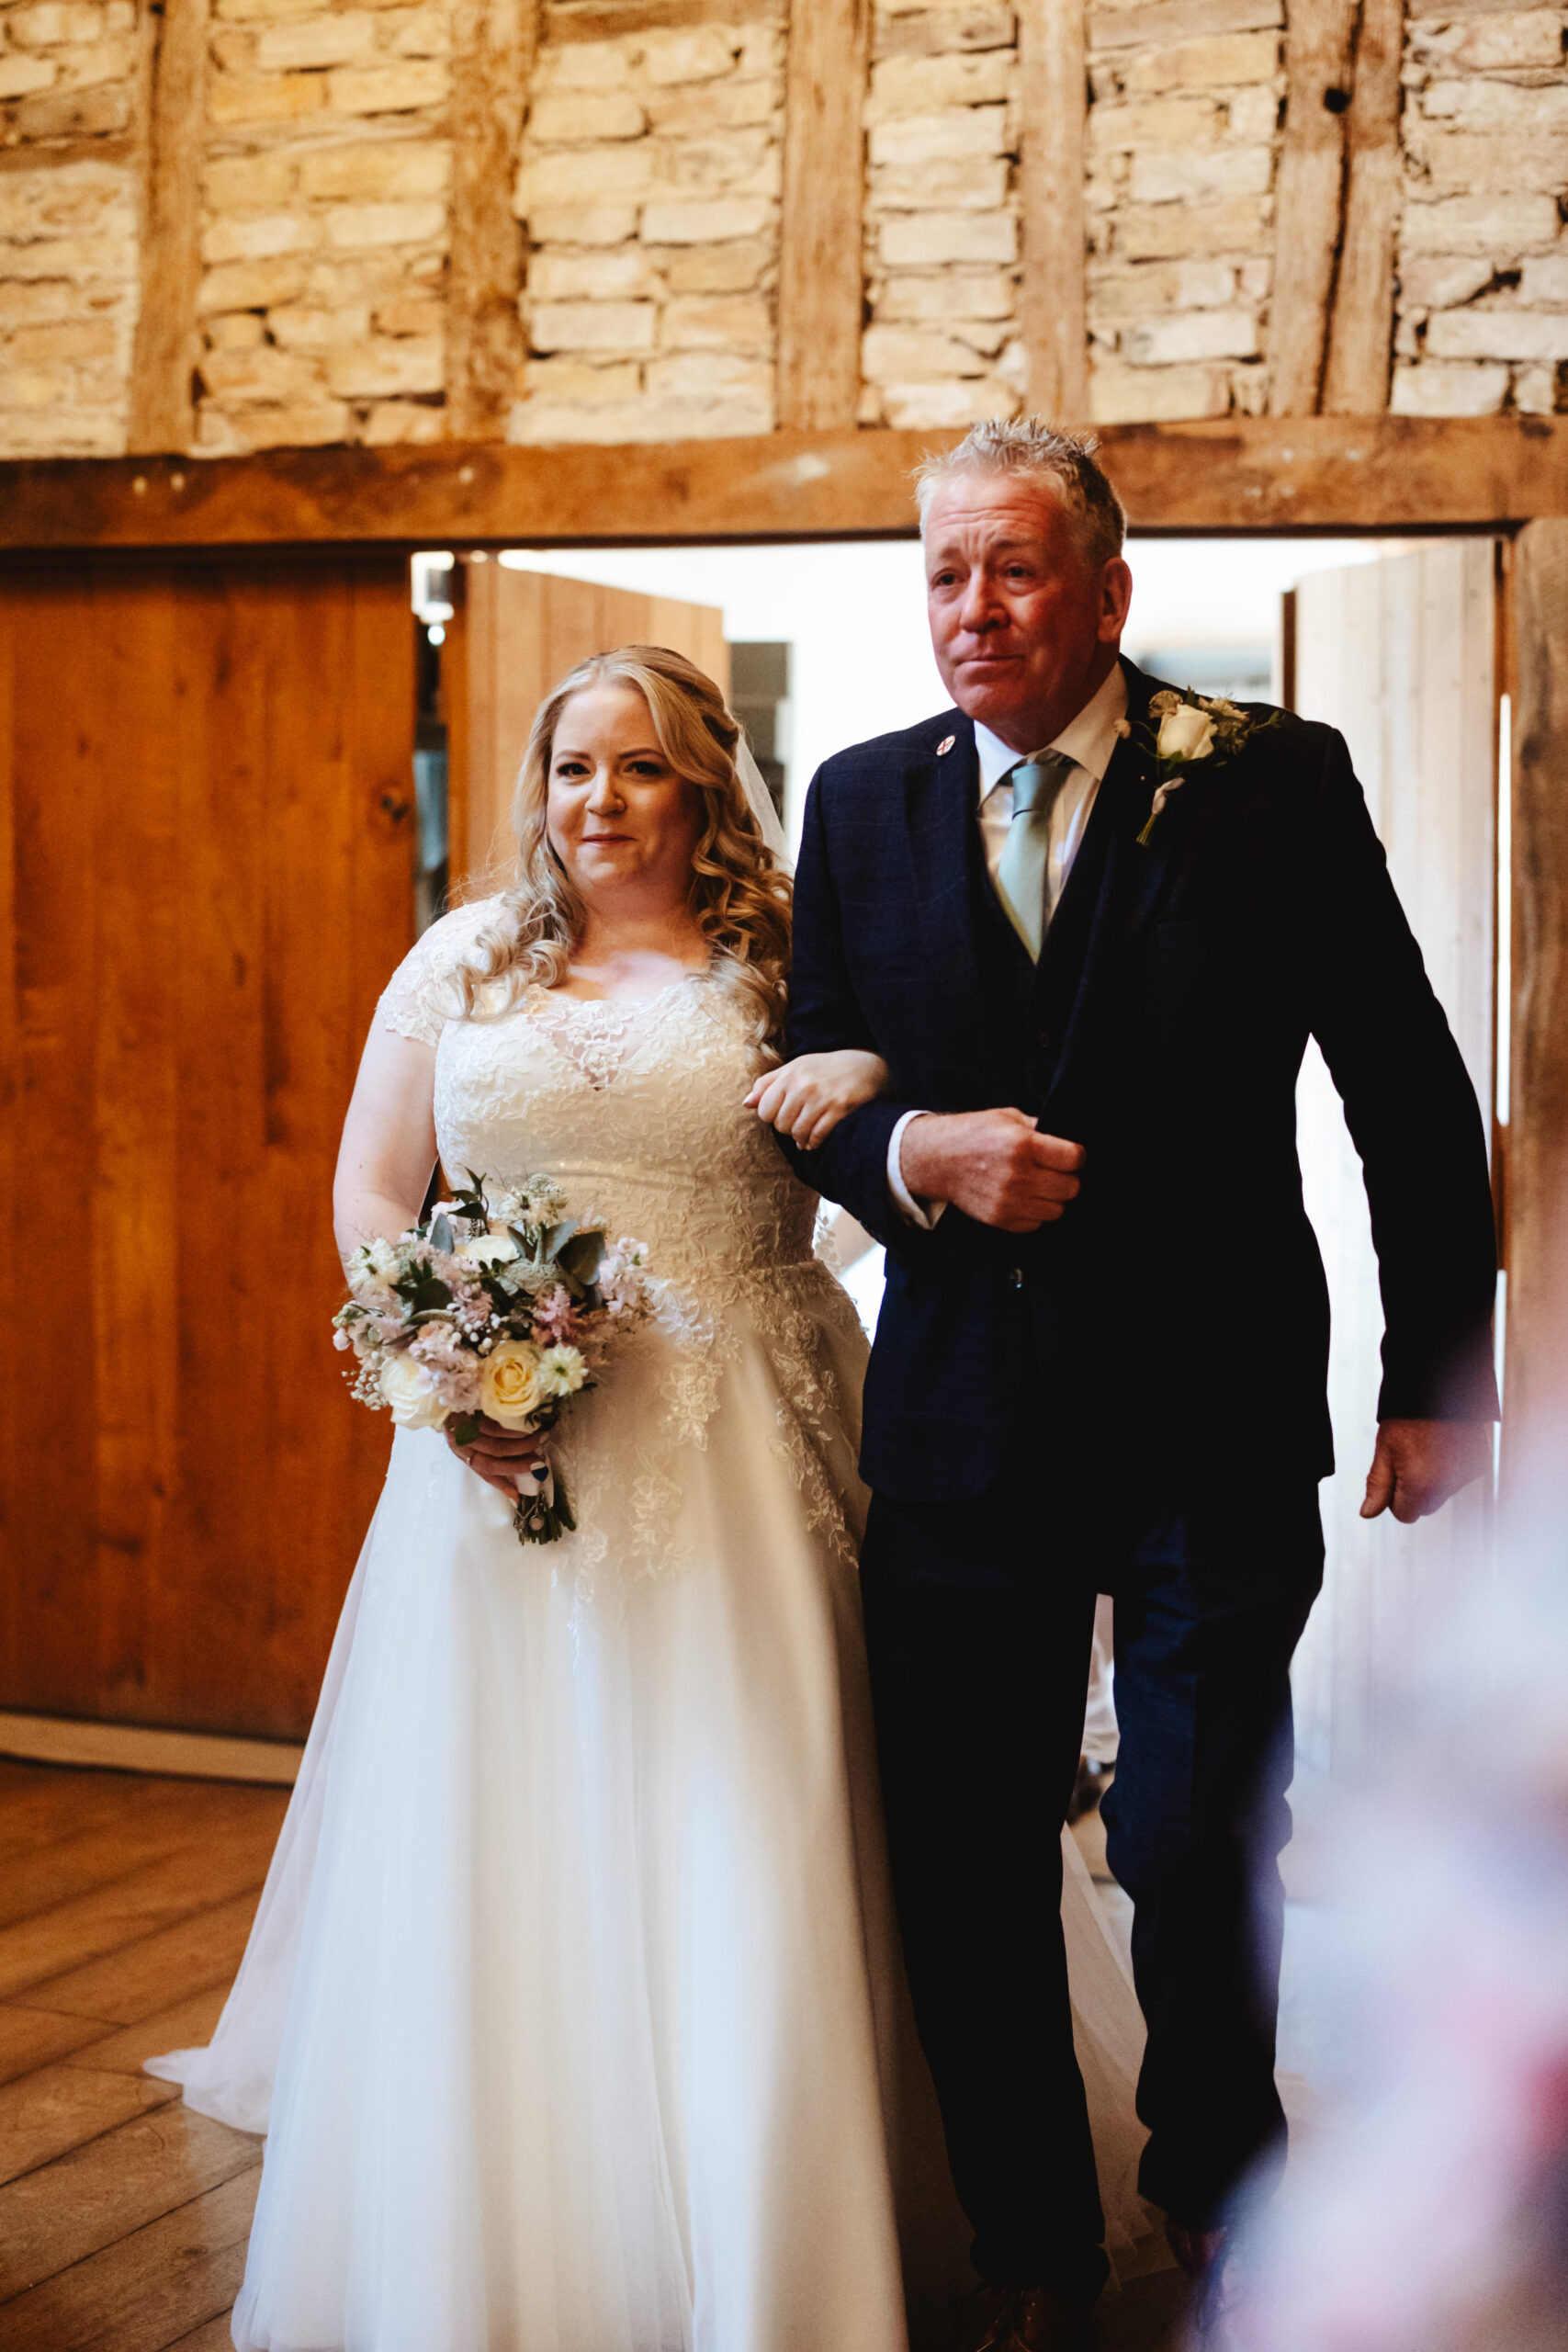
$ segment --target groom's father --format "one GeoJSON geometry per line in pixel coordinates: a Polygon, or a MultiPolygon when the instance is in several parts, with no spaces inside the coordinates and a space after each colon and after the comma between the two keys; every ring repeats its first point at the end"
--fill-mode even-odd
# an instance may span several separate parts
{"type": "Polygon", "coordinates": [[[863,1473],[874,1492],[863,1564],[866,1621],[896,1882],[916,2008],[987,2294],[977,2346],[1082,2346],[1105,2268],[1092,2149],[1074,2051],[1059,1919],[1060,1827],[1075,1781],[1096,1591],[1114,1594],[1121,1764],[1106,1809],[1111,1866],[1134,1903],[1134,1965],[1149,2035],[1138,2105],[1149,2132],[1141,2183],[1215,2307],[1233,2191],[1283,2154],[1273,2067],[1290,1740],[1289,1663],[1322,1577],[1316,1483],[1333,1466],[1325,1400],[1327,1299],[1296,1161],[1293,1090],[1309,1035],[1326,1057],[1366,1172],[1386,1319],[1379,1435],[1364,1509],[1410,1520],[1438,1508],[1489,1460],[1494,1237],[1484,1144],[1474,1096],[1394,893],[1342,739],[1329,728],[1265,713],[1185,768],[1156,815],[1157,684],[1117,652],[1130,593],[1120,507],[1088,444],[1030,423],[983,425],[921,473],[922,525],[933,651],[955,708],[830,759],[812,785],[797,878],[791,1051],[868,1046],[889,1064],[887,1096],[851,1114],[801,1171],[887,1243],[887,1286],[865,1394],[863,1473]]]}

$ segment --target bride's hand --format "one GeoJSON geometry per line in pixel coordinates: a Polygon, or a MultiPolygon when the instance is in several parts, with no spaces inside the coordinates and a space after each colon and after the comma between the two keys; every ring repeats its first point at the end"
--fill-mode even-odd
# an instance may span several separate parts
{"type": "Polygon", "coordinates": [[[536,1467],[544,1458],[540,1437],[508,1430],[484,1414],[468,1417],[478,1422],[478,1433],[469,1445],[457,1444],[452,1423],[445,1430],[446,1440],[457,1457],[514,1506],[518,1498],[517,1478],[536,1467]]]}
{"type": "Polygon", "coordinates": [[[746,1107],[755,1110],[760,1119],[790,1137],[803,1149],[818,1148],[847,1113],[874,1099],[886,1086],[888,1068],[879,1056],[857,1049],[804,1055],[770,1071],[756,1081],[746,1099],[746,1107]]]}

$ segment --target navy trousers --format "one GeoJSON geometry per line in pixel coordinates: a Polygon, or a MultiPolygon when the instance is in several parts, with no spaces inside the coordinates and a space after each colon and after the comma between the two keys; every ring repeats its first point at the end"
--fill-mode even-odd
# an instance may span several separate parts
{"type": "Polygon", "coordinates": [[[1218,1493],[1156,1492],[1134,1470],[1075,1483],[1085,1498],[1075,1507],[1045,1460],[1027,1398],[1000,1476],[977,1503],[908,1503],[874,1495],[862,1563],[866,1634],[895,1888],[918,2025],[938,2092],[957,2192],[975,2230],[974,2258],[981,2277],[1092,2296],[1107,2275],[1092,2148],[1074,2048],[1060,1918],[1060,1835],[1078,1762],[1096,1592],[1114,1596],[1119,1768],[1104,1805],[1111,1868],[1134,1904],[1134,1973],[1148,2030],[1137,2109],[1150,2133],[1139,2180],[1144,2196],[1185,2225],[1214,2226],[1244,2176],[1283,2162],[1284,2120],[1272,2080],[1283,1901],[1277,1859],[1291,1831],[1285,1795],[1293,1765],[1288,1665],[1322,1579],[1323,1548],[1315,1485],[1266,1493],[1242,1480],[1218,1493]]]}

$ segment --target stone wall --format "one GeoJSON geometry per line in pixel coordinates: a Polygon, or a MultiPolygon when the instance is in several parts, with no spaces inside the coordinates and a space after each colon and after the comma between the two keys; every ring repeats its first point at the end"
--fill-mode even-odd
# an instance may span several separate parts
{"type": "Polygon", "coordinates": [[[0,458],[34,454],[107,455],[125,447],[131,350],[139,292],[138,175],[125,142],[134,112],[137,41],[134,0],[24,0],[0,11],[0,161],[11,167],[0,173],[0,458]]]}
{"type": "Polygon", "coordinates": [[[1019,233],[1016,22],[1011,6],[983,0],[981,5],[905,6],[886,0],[876,8],[868,100],[865,275],[870,322],[863,336],[862,423],[912,427],[957,425],[1017,410],[1024,379],[1023,354],[1017,338],[1019,233]]]}
{"type": "Polygon", "coordinates": [[[216,0],[212,34],[198,309],[203,335],[197,447],[203,454],[228,454],[271,446],[431,439],[443,431],[442,277],[446,261],[450,148],[444,135],[449,34],[447,0],[314,12],[289,0],[216,0]]]}
{"type": "Polygon", "coordinates": [[[529,352],[511,436],[526,442],[634,441],[764,433],[773,425],[773,347],[784,113],[784,33],[773,24],[754,23],[644,31],[617,40],[556,40],[540,51],[515,200],[530,247],[523,310],[529,352]]]}
{"type": "Polygon", "coordinates": [[[1280,8],[1264,0],[1250,28],[1150,41],[1145,10],[1095,9],[1090,14],[1089,220],[1089,306],[1092,413],[1099,422],[1116,423],[1261,413],[1267,398],[1266,341],[1283,82],[1280,8]]]}
{"type": "Polygon", "coordinates": [[[1562,8],[1531,8],[1516,13],[1416,17],[1408,26],[1405,54],[1404,195],[1392,405],[1398,413],[1431,415],[1489,413],[1506,407],[1536,413],[1568,408],[1568,240],[1562,219],[1568,198],[1568,86],[1562,74],[1565,20],[1562,8]]]}
{"type": "MultiPolygon", "coordinates": [[[[444,324],[453,235],[453,0],[211,0],[201,155],[194,449],[207,455],[293,445],[429,440],[446,432],[444,324]]],[[[539,0],[544,15],[513,190],[523,353],[507,431],[525,442],[639,441],[766,432],[773,425],[787,43],[782,0],[735,0],[735,20],[694,21],[615,33],[614,0],[539,0]]],[[[1104,0],[1088,11],[1086,283],[1091,415],[1103,423],[1208,416],[1267,407],[1287,0],[1104,0]]],[[[1568,409],[1568,93],[1562,9],[1461,0],[1406,24],[1392,407],[1421,415],[1568,409]]],[[[1017,23],[1013,0],[875,0],[865,111],[861,424],[939,428],[1018,409],[1027,394],[1019,329],[1021,255],[1017,23]]],[[[150,26],[147,0],[0,0],[0,456],[112,453],[125,447],[139,284],[150,26]]],[[[682,16],[681,0],[634,12],[682,16]]]]}

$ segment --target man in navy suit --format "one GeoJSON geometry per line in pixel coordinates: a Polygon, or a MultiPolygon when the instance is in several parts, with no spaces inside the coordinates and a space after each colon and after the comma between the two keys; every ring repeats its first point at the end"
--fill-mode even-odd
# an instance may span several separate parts
{"type": "Polygon", "coordinates": [[[1150,2133],[1141,2175],[1217,2333],[1234,2193],[1282,2163],[1284,2124],[1272,2077],[1291,1742],[1288,1667],[1322,1577],[1317,1481],[1330,1470],[1326,1295],[1295,1157],[1294,1083],[1309,1034],[1325,1055],[1366,1171],[1386,1318],[1379,1434],[1363,1510],[1409,1521],[1436,1509],[1489,1464],[1494,1233],[1484,1140],[1473,1092],[1392,887],[1344,742],[1333,729],[1261,712],[1245,744],[1190,765],[1156,816],[1155,682],[1118,654],[1131,589],[1121,509],[1088,444],[1031,423],[983,425],[921,472],[922,525],[933,650],[955,708],[829,760],[811,786],[796,884],[791,1053],[867,1046],[887,1061],[888,1088],[795,1164],[887,1245],[887,1283],[865,1395],[863,1472],[874,1491],[862,1575],[891,1850],[910,1983],[985,2290],[975,2352],[1066,2352],[1093,2341],[1090,2308],[1107,2272],[1093,2157],[1072,2034],[1060,1925],[1060,1828],[1075,1781],[1096,1592],[1114,1595],[1121,1763],[1105,1807],[1111,1867],[1134,1903],[1134,1968],[1149,2033],[1138,2108],[1150,2133]]]}

